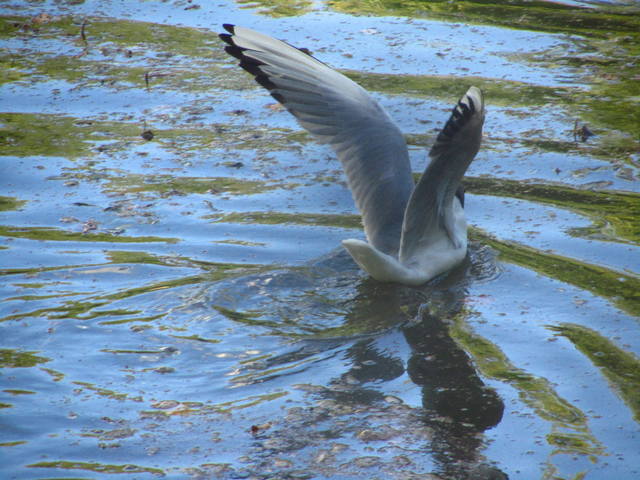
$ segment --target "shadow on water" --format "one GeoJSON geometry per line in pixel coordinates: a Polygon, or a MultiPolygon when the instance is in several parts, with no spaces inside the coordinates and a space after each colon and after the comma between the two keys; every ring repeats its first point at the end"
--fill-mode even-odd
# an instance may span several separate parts
{"type": "MultiPolygon", "coordinates": [[[[328,359],[340,357],[342,369],[333,369],[323,386],[316,385],[313,378],[303,389],[315,397],[314,407],[295,415],[290,414],[279,428],[257,435],[263,455],[254,468],[258,470],[268,468],[273,455],[302,450],[317,442],[300,440],[300,430],[311,438],[324,437],[349,443],[347,432],[366,443],[385,440],[391,448],[398,446],[397,437],[415,436],[410,448],[429,460],[429,471],[447,478],[503,479],[507,476],[487,463],[482,453],[484,447],[483,432],[499,424],[504,411],[504,404],[494,389],[485,384],[469,355],[451,336],[452,319],[465,314],[466,288],[469,282],[483,281],[495,277],[497,270],[491,250],[474,246],[466,262],[457,269],[419,289],[378,282],[362,275],[345,252],[334,253],[304,269],[264,273],[235,279],[224,287],[214,286],[208,296],[218,311],[237,321],[271,327],[274,334],[290,336],[295,341],[285,347],[285,352],[246,366],[233,381],[238,386],[279,381],[279,377],[298,374],[321,359],[328,366],[328,359]],[[411,408],[388,394],[388,385],[396,381],[411,382],[420,387],[421,407],[411,408]],[[353,418],[346,422],[343,415],[362,418],[375,417],[379,423],[376,429],[353,418]],[[277,324],[276,318],[292,320],[295,311],[297,324],[286,327],[277,324]],[[335,325],[321,330],[331,316],[335,325]],[[327,302],[327,298],[341,298],[339,302],[327,302]],[[396,427],[398,421],[404,422],[403,430],[396,427]],[[396,348],[403,338],[405,346],[396,348]]],[[[366,466],[367,460],[357,456],[352,465],[356,468],[366,466]]],[[[367,461],[388,468],[376,456],[367,461]]],[[[326,456],[334,456],[335,446],[326,450],[326,456]]],[[[319,470],[326,475],[333,476],[332,469],[319,470]]],[[[315,457],[315,467],[325,460],[315,457]]]]}
{"type": "Polygon", "coordinates": [[[431,447],[436,461],[440,466],[445,478],[462,478],[469,473],[468,466],[477,464],[479,452],[482,448],[482,439],[478,434],[497,425],[501,421],[505,406],[497,393],[483,382],[466,352],[457,345],[450,335],[445,319],[424,312],[416,325],[403,329],[404,334],[413,351],[408,363],[408,372],[412,381],[421,387],[423,404],[425,411],[425,423],[433,428],[434,436],[431,447]]]}

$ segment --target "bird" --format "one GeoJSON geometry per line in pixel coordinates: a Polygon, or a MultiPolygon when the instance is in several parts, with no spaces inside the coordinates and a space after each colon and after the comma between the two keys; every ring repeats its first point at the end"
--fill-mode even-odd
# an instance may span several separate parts
{"type": "Polygon", "coordinates": [[[414,182],[407,147],[404,136],[386,111],[364,88],[311,55],[309,51],[248,28],[224,23],[225,33],[219,34],[227,53],[239,60],[239,66],[247,72],[296,118],[299,124],[320,142],[329,144],[342,164],[353,199],[361,215],[366,239],[345,239],[341,243],[360,267],[377,281],[419,286],[450,270],[462,262],[467,254],[467,224],[464,211],[464,190],[460,181],[480,148],[485,114],[483,92],[472,85],[456,104],[429,152],[429,162],[418,182],[414,182]]]}

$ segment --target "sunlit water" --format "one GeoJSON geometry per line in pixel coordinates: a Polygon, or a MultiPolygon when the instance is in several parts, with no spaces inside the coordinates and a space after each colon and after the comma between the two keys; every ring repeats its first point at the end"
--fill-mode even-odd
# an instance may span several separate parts
{"type": "Polygon", "coordinates": [[[639,151],[637,139],[638,13],[620,9],[626,2],[567,2],[567,28],[535,23],[540,6],[524,7],[513,26],[492,11],[469,11],[450,19],[446,10],[403,11],[362,2],[363,17],[347,2],[331,4],[297,2],[275,9],[268,3],[112,2],[65,6],[58,2],[17,2],[2,4],[0,114],[0,271],[2,275],[0,313],[0,477],[5,478],[192,478],[603,479],[635,479],[640,475],[640,344],[639,151]],[[417,289],[371,281],[339,248],[340,240],[363,234],[339,165],[328,148],[317,145],[225,55],[216,35],[225,21],[253,27],[310,49],[318,58],[360,80],[389,111],[407,136],[415,172],[423,171],[427,149],[458,96],[473,82],[484,89],[488,104],[484,146],[467,173],[466,211],[473,228],[468,260],[448,275],[417,289]],[[583,10],[571,6],[592,8],[603,27],[589,27],[583,10]],[[597,135],[581,141],[579,128],[585,123],[597,135]]]}

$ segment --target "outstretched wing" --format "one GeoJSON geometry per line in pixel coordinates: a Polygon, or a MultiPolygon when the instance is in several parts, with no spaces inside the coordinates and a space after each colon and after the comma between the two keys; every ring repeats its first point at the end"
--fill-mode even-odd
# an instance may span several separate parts
{"type": "Polygon", "coordinates": [[[453,201],[463,176],[480,147],[484,117],[484,103],[482,93],[477,87],[471,87],[455,106],[450,117],[442,130],[438,135],[429,155],[431,160],[416,187],[409,201],[405,215],[401,244],[401,260],[411,258],[415,252],[428,246],[429,242],[441,236],[444,230],[455,248],[459,248],[462,240],[458,238],[454,229],[455,223],[453,201]]]}
{"type": "Polygon", "coordinates": [[[240,66],[255,77],[256,81],[270,92],[272,96],[297,118],[298,122],[322,142],[330,144],[343,165],[354,200],[363,217],[364,228],[369,242],[380,251],[396,256],[399,248],[404,211],[414,186],[405,141],[400,131],[379,104],[360,86],[303,51],[283,42],[250,29],[224,24],[229,34],[220,34],[220,38],[227,43],[226,52],[240,60],[240,66]]]}

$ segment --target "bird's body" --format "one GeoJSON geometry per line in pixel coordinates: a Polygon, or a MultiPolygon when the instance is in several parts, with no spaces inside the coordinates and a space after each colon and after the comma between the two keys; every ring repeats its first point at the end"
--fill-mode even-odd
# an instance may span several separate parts
{"type": "Polygon", "coordinates": [[[225,51],[240,60],[240,66],[247,71],[309,131],[321,142],[330,144],[343,165],[354,200],[362,216],[367,241],[348,239],[342,242],[356,262],[376,280],[419,285],[452,268],[464,259],[467,249],[467,231],[460,180],[479,149],[484,118],[484,105],[481,91],[472,86],[457,104],[430,152],[431,161],[418,183],[414,185],[406,144],[401,132],[382,108],[363,88],[302,50],[253,30],[231,25],[223,25],[229,33],[219,37],[228,44],[225,51]]]}

